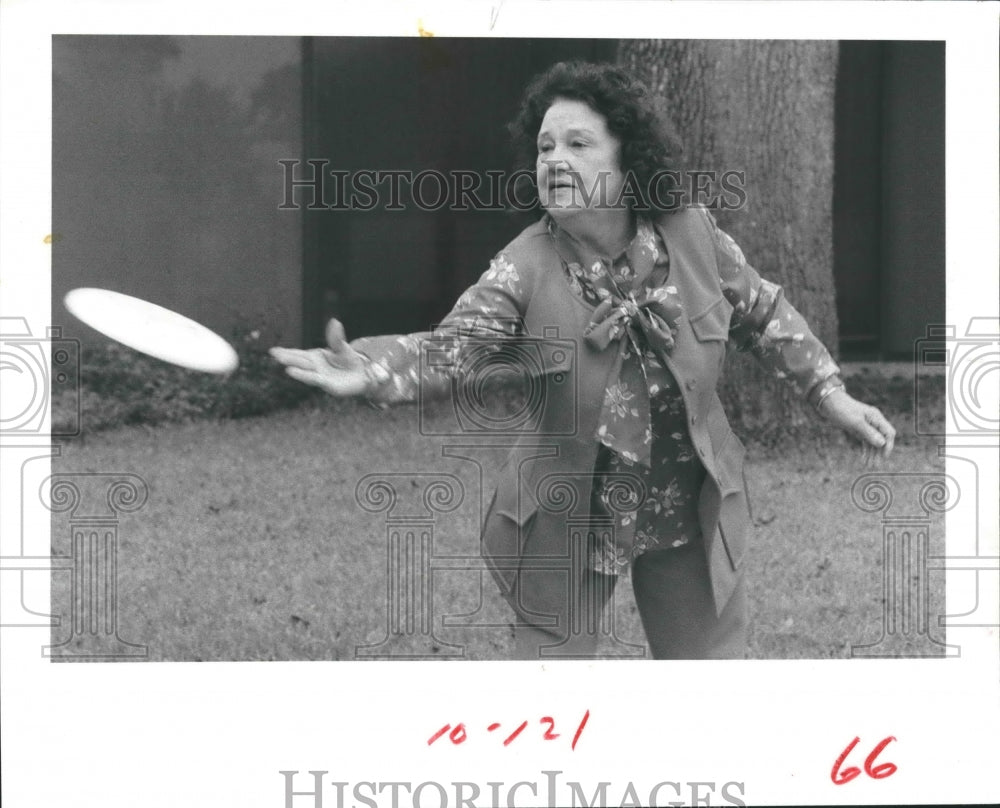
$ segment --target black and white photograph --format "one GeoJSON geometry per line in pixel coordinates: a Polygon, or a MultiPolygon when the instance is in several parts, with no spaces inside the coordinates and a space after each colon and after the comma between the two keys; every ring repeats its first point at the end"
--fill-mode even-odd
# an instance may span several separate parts
{"type": "Polygon", "coordinates": [[[157,11],[145,20],[94,1],[104,20],[66,11],[61,24],[12,5],[2,13],[25,34],[18,52],[39,71],[25,80],[4,37],[2,344],[4,706],[28,735],[7,804],[280,805],[711,805],[992,801],[988,772],[1000,738],[996,680],[1000,597],[996,457],[1000,440],[996,76],[996,4],[931,4],[909,17],[895,4],[812,4],[831,27],[819,35],[803,4],[726,3],[538,3],[360,7],[342,18],[317,5],[315,25],[267,7],[238,20],[157,11]],[[75,758],[58,781],[38,779],[54,753],[75,758]],[[641,680],[653,691],[622,698],[641,680]]]}
{"type": "MultiPolygon", "coordinates": [[[[891,552],[941,555],[947,491],[934,441],[899,424],[913,412],[913,346],[944,318],[944,46],[941,42],[65,36],[53,39],[53,320],[81,343],[80,384],[56,397],[55,427],[80,427],[54,465],[55,501],[74,484],[116,484],[78,476],[94,465],[124,467],[143,502],[138,536],[116,536],[117,641],[143,635],[152,661],[398,658],[538,659],[605,655],[670,659],[843,657],[880,641],[885,551],[877,531],[876,472],[850,497],[865,460],[921,472],[913,485],[941,487],[923,537],[891,552]],[[191,326],[149,328],[122,293],[176,311],[227,337],[238,358],[191,370],[184,343],[198,362],[214,359],[191,326]],[[152,451],[153,467],[128,458],[152,451]]],[[[919,367],[929,418],[943,421],[943,373],[919,367]]],[[[90,654],[68,618],[54,634],[61,658],[90,654]]],[[[913,626],[904,639],[928,655],[948,651],[932,626],[913,626]]],[[[67,614],[74,577],[57,573],[52,611],[67,614]]],[[[922,569],[919,584],[943,612],[943,575],[922,569]]],[[[68,500],[55,510],[69,524],[85,503],[68,500]]]]}

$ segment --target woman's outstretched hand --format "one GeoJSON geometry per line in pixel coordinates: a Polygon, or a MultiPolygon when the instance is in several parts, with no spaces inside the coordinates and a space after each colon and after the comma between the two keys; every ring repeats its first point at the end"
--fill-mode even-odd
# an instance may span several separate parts
{"type": "Polygon", "coordinates": [[[824,399],[820,407],[821,415],[862,443],[864,461],[866,466],[878,463],[889,456],[893,448],[896,434],[895,430],[878,408],[859,402],[841,388],[824,399]]]}
{"type": "Polygon", "coordinates": [[[324,333],[329,347],[304,350],[274,347],[269,350],[270,355],[285,366],[287,374],[294,379],[320,388],[333,396],[344,397],[360,395],[366,392],[370,384],[364,358],[346,342],[344,328],[339,321],[331,318],[324,333]]]}

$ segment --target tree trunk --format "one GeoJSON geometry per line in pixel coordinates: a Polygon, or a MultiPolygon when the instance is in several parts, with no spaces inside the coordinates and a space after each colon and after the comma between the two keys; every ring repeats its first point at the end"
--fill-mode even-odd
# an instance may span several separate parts
{"type": "MultiPolygon", "coordinates": [[[[715,210],[720,226],[740,244],[749,261],[762,276],[783,286],[786,298],[803,314],[813,331],[836,356],[837,322],[833,276],[832,229],[834,109],[837,50],[836,42],[626,40],[620,46],[618,60],[668,101],[672,118],[684,144],[687,169],[745,172],[746,201],[741,210],[715,210]]],[[[735,429],[743,435],[774,444],[782,435],[801,434],[810,424],[802,403],[787,384],[771,378],[747,355],[730,355],[720,392],[735,429]]]]}

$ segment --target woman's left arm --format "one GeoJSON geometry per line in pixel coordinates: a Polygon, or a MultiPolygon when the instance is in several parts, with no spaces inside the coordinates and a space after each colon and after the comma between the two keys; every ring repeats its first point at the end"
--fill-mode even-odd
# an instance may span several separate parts
{"type": "Polygon", "coordinates": [[[714,236],[723,294],[733,307],[729,336],[739,349],[749,351],[776,376],[787,380],[803,395],[822,417],[844,430],[862,443],[866,464],[888,456],[893,448],[896,431],[878,409],[855,399],[847,393],[840,378],[839,369],[826,348],[811,331],[802,315],[784,298],[781,287],[762,278],[747,261],[740,248],[731,237],[719,228],[712,216],[708,214],[714,236]]]}

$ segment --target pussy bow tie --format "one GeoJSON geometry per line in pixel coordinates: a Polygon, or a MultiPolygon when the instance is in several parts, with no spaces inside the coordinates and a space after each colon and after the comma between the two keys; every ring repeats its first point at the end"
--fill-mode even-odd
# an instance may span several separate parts
{"type": "Polygon", "coordinates": [[[646,365],[648,348],[660,357],[669,354],[673,348],[677,321],[682,313],[681,305],[669,286],[631,292],[624,296],[609,295],[596,307],[585,333],[585,340],[593,349],[604,350],[615,342],[624,342],[618,353],[610,379],[614,379],[606,389],[596,436],[599,441],[628,460],[649,466],[652,438],[650,416],[650,396],[646,365]],[[625,344],[631,348],[629,361],[624,361],[625,344]]]}
{"type": "Polygon", "coordinates": [[[677,320],[682,312],[680,305],[664,286],[651,289],[644,289],[638,299],[633,291],[623,298],[613,295],[604,299],[595,309],[585,334],[588,344],[601,351],[628,333],[637,351],[641,355],[641,342],[635,338],[640,334],[645,338],[645,344],[655,352],[669,353],[673,347],[677,320]]]}

